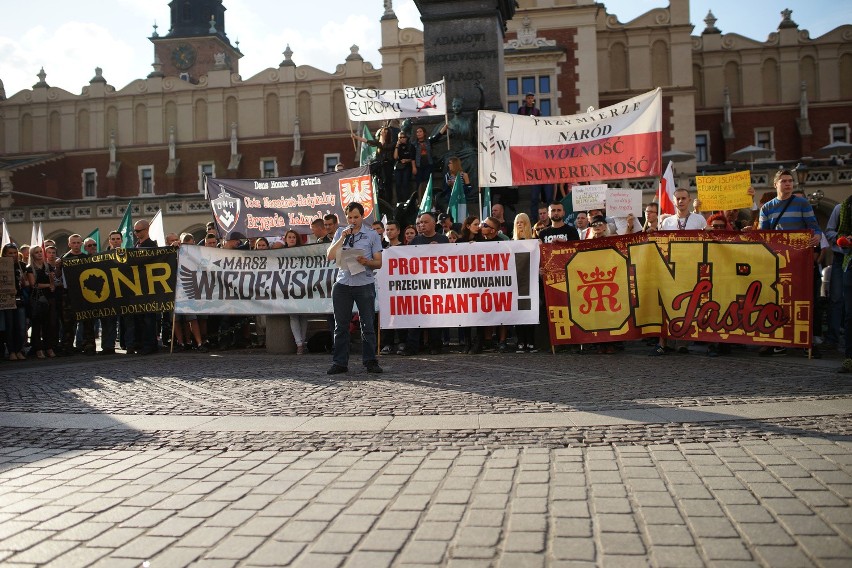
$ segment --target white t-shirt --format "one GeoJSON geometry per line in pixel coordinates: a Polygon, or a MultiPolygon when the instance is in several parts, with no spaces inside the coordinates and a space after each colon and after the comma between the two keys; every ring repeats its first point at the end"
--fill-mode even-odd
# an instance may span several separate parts
{"type": "Polygon", "coordinates": [[[659,230],[704,230],[707,226],[706,220],[702,215],[695,213],[691,213],[686,219],[686,223],[685,227],[679,226],[678,220],[682,222],[677,215],[668,216],[659,223],[659,230]]]}

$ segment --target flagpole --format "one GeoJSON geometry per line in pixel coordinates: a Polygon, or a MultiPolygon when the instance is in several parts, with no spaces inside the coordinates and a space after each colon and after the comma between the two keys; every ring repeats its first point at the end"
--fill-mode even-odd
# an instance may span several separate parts
{"type": "Polygon", "coordinates": [[[175,329],[176,317],[176,313],[173,307],[172,314],[172,324],[171,328],[170,349],[170,354],[173,354],[174,346],[175,329]]]}
{"type": "MultiPolygon", "coordinates": [[[[448,120],[448,112],[445,104],[445,123],[447,139],[447,145],[448,153],[451,149],[450,144],[450,134],[448,120]]],[[[446,88],[445,75],[441,77],[445,84],[445,90],[446,88]]]]}

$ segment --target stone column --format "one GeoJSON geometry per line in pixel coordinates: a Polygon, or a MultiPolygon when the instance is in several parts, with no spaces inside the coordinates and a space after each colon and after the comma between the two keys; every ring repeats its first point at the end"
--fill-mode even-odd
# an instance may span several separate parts
{"type": "Polygon", "coordinates": [[[292,354],[296,352],[294,337],[291,330],[289,316],[283,315],[266,315],[266,348],[269,353],[292,354]]]}

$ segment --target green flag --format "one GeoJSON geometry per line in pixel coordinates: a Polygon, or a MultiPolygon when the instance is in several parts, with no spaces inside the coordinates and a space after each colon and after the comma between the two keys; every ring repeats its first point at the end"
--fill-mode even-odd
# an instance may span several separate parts
{"type": "MultiPolygon", "coordinates": [[[[362,141],[360,152],[360,165],[363,166],[369,164],[372,160],[377,150],[377,148],[362,141]]],[[[363,138],[370,140],[374,140],[373,136],[366,124],[363,127],[363,138]]]]}
{"type": "Polygon", "coordinates": [[[491,200],[490,187],[483,188],[482,205],[482,215],[481,220],[483,220],[487,217],[491,215],[491,211],[492,205],[491,200]]]}
{"type": "Polygon", "coordinates": [[[454,221],[462,220],[467,217],[467,202],[464,187],[463,176],[461,172],[456,174],[450,197],[448,208],[448,212],[452,217],[454,221]]]}
{"type": "Polygon", "coordinates": [[[418,210],[418,215],[424,212],[432,211],[433,195],[433,176],[430,175],[427,185],[418,210]]]}
{"type": "Polygon", "coordinates": [[[135,244],[134,239],[132,212],[132,202],[130,202],[127,207],[121,222],[117,230],[122,234],[122,244],[123,248],[133,248],[135,244]]]}
{"type": "Polygon", "coordinates": [[[96,252],[101,252],[101,242],[99,228],[96,228],[84,238],[84,243],[86,239],[92,238],[97,244],[96,252]]]}

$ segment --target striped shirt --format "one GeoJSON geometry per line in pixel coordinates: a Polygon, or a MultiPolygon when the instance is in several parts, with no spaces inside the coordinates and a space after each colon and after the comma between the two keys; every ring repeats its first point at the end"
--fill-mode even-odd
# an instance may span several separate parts
{"type": "Polygon", "coordinates": [[[764,230],[801,230],[812,229],[815,234],[823,235],[810,204],[805,198],[794,195],[786,209],[784,210],[787,200],[773,199],[763,205],[760,210],[759,221],[759,229],[764,230]]]}

